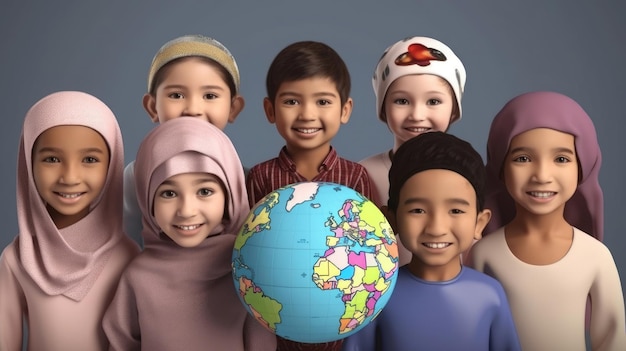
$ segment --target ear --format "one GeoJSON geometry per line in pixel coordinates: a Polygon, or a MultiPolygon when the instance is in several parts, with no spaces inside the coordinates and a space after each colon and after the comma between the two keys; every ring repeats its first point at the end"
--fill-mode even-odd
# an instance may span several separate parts
{"type": "Polygon", "coordinates": [[[263,106],[265,113],[267,119],[269,123],[274,124],[276,120],[275,119],[275,112],[273,102],[267,97],[265,97],[263,101],[263,106]]]}
{"type": "Polygon", "coordinates": [[[349,97],[345,103],[342,108],[341,117],[340,122],[341,120],[341,124],[345,124],[349,121],[353,107],[353,102],[352,98],[349,97]]]}
{"type": "Polygon", "coordinates": [[[156,109],[156,97],[148,93],[147,93],[143,95],[142,103],[145,110],[149,115],[151,120],[155,123],[159,123],[159,121],[156,109]]]}
{"type": "Polygon", "coordinates": [[[491,210],[487,209],[484,209],[484,210],[478,213],[475,229],[474,238],[476,240],[478,240],[482,238],[482,233],[484,229],[488,223],[491,218],[491,210]]]}
{"type": "Polygon", "coordinates": [[[384,205],[380,207],[381,211],[386,218],[389,223],[394,231],[394,234],[396,231],[396,227],[397,229],[396,223],[396,219],[395,212],[388,207],[387,205],[384,205]]]}
{"type": "Polygon", "coordinates": [[[240,95],[235,95],[232,100],[230,112],[228,120],[229,123],[233,123],[236,119],[239,114],[243,109],[245,106],[245,102],[244,98],[240,95]]]}

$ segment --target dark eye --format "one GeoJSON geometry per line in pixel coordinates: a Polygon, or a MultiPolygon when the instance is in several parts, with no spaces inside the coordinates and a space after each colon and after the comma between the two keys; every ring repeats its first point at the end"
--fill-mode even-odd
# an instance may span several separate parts
{"type": "Polygon", "coordinates": [[[332,103],[328,100],[319,100],[318,103],[318,105],[323,106],[329,105],[332,103]]]}
{"type": "Polygon", "coordinates": [[[204,99],[209,100],[215,99],[219,97],[218,96],[212,93],[208,93],[204,95],[204,99]]]}
{"type": "Polygon", "coordinates": [[[60,161],[60,159],[54,156],[48,156],[43,159],[43,162],[50,163],[59,163],[60,161]]]}
{"type": "Polygon", "coordinates": [[[165,198],[172,198],[176,197],[177,194],[174,191],[170,190],[165,190],[160,193],[160,197],[165,198]]]}
{"type": "Polygon", "coordinates": [[[438,105],[442,103],[441,100],[437,99],[429,99],[427,102],[428,105],[438,105]]]}
{"type": "Polygon", "coordinates": [[[518,156],[513,159],[514,162],[530,162],[530,158],[528,156],[520,155],[522,156],[518,156]]]}
{"type": "Polygon", "coordinates": [[[294,99],[288,99],[283,101],[283,104],[288,105],[297,105],[298,103],[298,101],[294,99]]]}
{"type": "Polygon", "coordinates": [[[203,188],[198,191],[198,195],[201,196],[205,197],[209,196],[213,194],[213,190],[207,188],[203,188]]]}
{"type": "Polygon", "coordinates": [[[403,105],[408,105],[409,103],[408,99],[403,98],[399,98],[399,99],[394,100],[394,104],[403,105]]]}
{"type": "Polygon", "coordinates": [[[420,208],[417,208],[409,210],[409,213],[424,214],[425,212],[425,210],[420,208]]]}
{"type": "Polygon", "coordinates": [[[185,97],[180,93],[176,92],[174,93],[172,93],[168,95],[169,98],[176,99],[181,99],[185,97]]]}
{"type": "Polygon", "coordinates": [[[96,158],[91,156],[88,156],[84,158],[83,162],[86,163],[97,163],[100,161],[96,158]]]}
{"type": "Polygon", "coordinates": [[[465,211],[458,209],[452,209],[450,212],[450,213],[455,214],[461,214],[465,213],[465,211]]]}
{"type": "Polygon", "coordinates": [[[557,157],[555,161],[558,163],[566,163],[570,162],[569,158],[562,156],[558,156],[560,157],[557,157]]]}

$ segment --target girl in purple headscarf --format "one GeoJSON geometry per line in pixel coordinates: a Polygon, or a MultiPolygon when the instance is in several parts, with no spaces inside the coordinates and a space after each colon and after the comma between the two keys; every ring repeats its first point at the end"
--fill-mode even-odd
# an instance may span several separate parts
{"type": "Polygon", "coordinates": [[[493,120],[487,144],[487,164],[488,188],[486,206],[492,210],[492,220],[485,232],[486,236],[475,244],[471,252],[472,265],[478,270],[493,276],[501,282],[507,293],[523,350],[585,350],[585,306],[589,296],[591,302],[589,330],[593,350],[626,350],[624,303],[618,271],[608,248],[600,241],[603,235],[602,194],[598,181],[601,155],[593,123],[583,109],[569,97],[553,92],[533,92],[520,95],[508,102],[493,120]]]}

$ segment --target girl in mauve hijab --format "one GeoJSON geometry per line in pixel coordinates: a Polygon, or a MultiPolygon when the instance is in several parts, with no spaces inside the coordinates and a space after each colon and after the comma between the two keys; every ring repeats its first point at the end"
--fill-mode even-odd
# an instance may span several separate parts
{"type": "Polygon", "coordinates": [[[139,247],[122,232],[123,143],[119,127],[114,114],[102,101],[84,92],[64,91],[48,95],[31,107],[25,117],[19,147],[17,171],[17,209],[19,233],[13,242],[5,248],[0,259],[0,351],[22,350],[24,333],[22,328],[24,320],[28,329],[27,350],[107,350],[108,343],[100,324],[106,308],[112,299],[120,276],[125,267],[139,252],[139,247]]]}
{"type": "Polygon", "coordinates": [[[114,299],[107,311],[103,323],[112,350],[276,350],[276,337],[250,315],[239,300],[232,280],[231,259],[236,234],[249,212],[243,168],[235,148],[225,134],[215,126],[195,118],[179,118],[162,123],[149,133],[139,147],[134,170],[139,206],[143,216],[143,230],[144,250],[128,267],[122,277],[114,299]]]}
{"type": "Polygon", "coordinates": [[[470,254],[473,267],[498,279],[505,288],[523,350],[585,350],[586,305],[589,297],[590,305],[588,322],[590,341],[593,350],[626,350],[625,311],[619,275],[611,253],[601,241],[603,233],[602,194],[598,181],[601,155],[593,123],[581,106],[569,97],[553,92],[531,92],[519,96],[508,102],[493,120],[487,144],[487,163],[488,189],[485,207],[492,209],[492,222],[484,237],[475,244],[470,254]]]}

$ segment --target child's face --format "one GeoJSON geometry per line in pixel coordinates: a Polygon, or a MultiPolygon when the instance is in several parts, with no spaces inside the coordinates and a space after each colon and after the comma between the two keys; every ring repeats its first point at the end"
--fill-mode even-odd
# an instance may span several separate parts
{"type": "Polygon", "coordinates": [[[443,281],[453,279],[460,271],[460,254],[471,247],[474,239],[480,239],[482,230],[490,219],[490,210],[477,213],[476,193],[469,181],[458,173],[449,170],[437,169],[430,169],[415,174],[409,178],[401,188],[398,207],[395,213],[395,229],[402,243],[414,255],[410,264],[411,271],[422,279],[434,281],[443,281]]]}
{"type": "Polygon", "coordinates": [[[395,80],[390,86],[384,99],[384,108],[388,126],[395,138],[395,145],[398,147],[407,140],[422,133],[433,131],[446,132],[449,126],[455,101],[451,88],[446,81],[437,76],[429,74],[405,75],[395,80]]]}
{"type": "Polygon", "coordinates": [[[67,125],[53,127],[45,131],[37,138],[32,151],[32,165],[34,181],[41,198],[47,205],[49,214],[58,228],[64,228],[77,222],[88,214],[90,204],[98,197],[104,186],[108,170],[110,156],[106,142],[100,134],[92,129],[84,126],[67,125]]]}
{"type": "Polygon", "coordinates": [[[352,100],[348,99],[345,104],[341,105],[340,96],[335,83],[328,77],[312,77],[300,80],[282,83],[277,91],[275,101],[264,100],[264,109],[269,122],[275,124],[280,135],[285,139],[289,151],[303,150],[328,149],[333,138],[339,130],[340,125],[348,122],[352,108],[352,100]]]}
{"type": "Polygon", "coordinates": [[[223,130],[229,122],[233,122],[243,107],[243,99],[239,96],[231,98],[230,89],[218,70],[214,67],[198,58],[190,58],[175,62],[167,67],[162,80],[156,89],[155,95],[145,94],[144,99],[144,107],[149,114],[153,122],[160,123],[183,116],[189,116],[199,118],[208,122],[223,130]]]}
{"type": "Polygon", "coordinates": [[[212,174],[204,173],[186,173],[173,176],[167,179],[157,188],[154,200],[154,216],[157,223],[163,232],[181,247],[194,247],[200,244],[222,221],[226,204],[226,196],[220,179],[212,174]]]}
{"type": "Polygon", "coordinates": [[[578,163],[575,148],[575,143],[573,135],[546,128],[537,128],[519,134],[512,139],[503,166],[504,179],[507,190],[515,202],[518,214],[522,211],[535,215],[547,215],[553,213],[563,214],[565,204],[575,193],[578,183],[578,163]]]}

